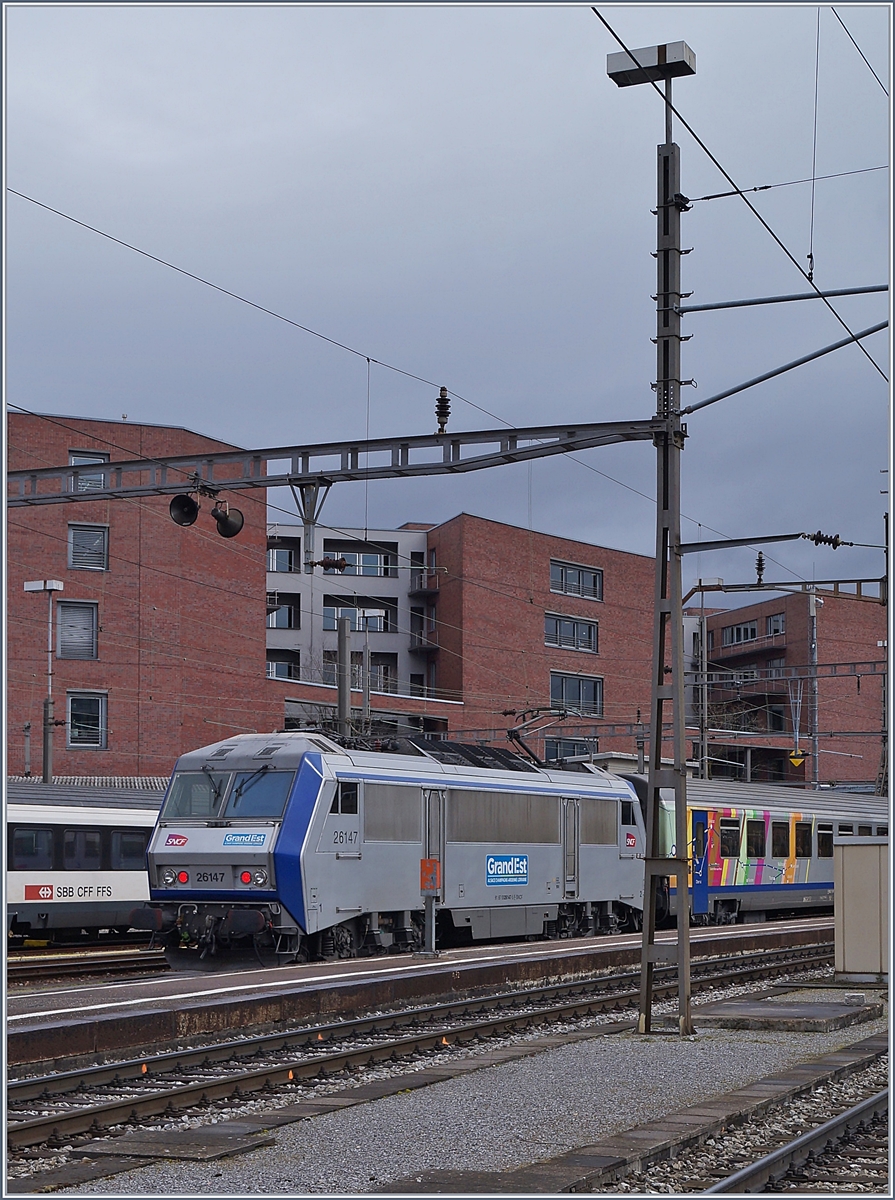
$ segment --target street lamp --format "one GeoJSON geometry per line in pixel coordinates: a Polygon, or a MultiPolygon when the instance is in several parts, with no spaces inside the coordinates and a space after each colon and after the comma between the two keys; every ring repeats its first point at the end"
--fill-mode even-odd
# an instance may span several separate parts
{"type": "Polygon", "coordinates": [[[54,704],[52,689],[54,651],[53,638],[53,597],[55,592],[64,590],[63,581],[51,580],[26,581],[23,586],[25,592],[46,592],[48,596],[47,684],[47,695],[44,701],[43,722],[43,783],[53,783],[53,748],[54,704]]]}
{"type": "Polygon", "coordinates": [[[665,142],[658,147],[656,336],[657,356],[657,414],[665,428],[654,436],[657,453],[657,507],[653,661],[646,825],[646,839],[639,1033],[651,1032],[653,966],[675,952],[678,980],[678,1026],[680,1035],[692,1034],[688,884],[690,854],[687,817],[680,519],[680,456],[686,431],[680,415],[681,347],[680,216],[689,207],[680,189],[680,148],[672,140],[672,78],[696,74],[696,56],[685,42],[675,42],[607,55],[607,74],[620,87],[664,81],[665,113],[665,142]],[[656,907],[660,879],[675,876],[677,900],[677,947],[655,945],[656,907]],[[659,815],[662,789],[674,791],[675,843],[671,856],[659,857],[659,815]],[[662,766],[662,737],[666,704],[671,706],[673,737],[673,769],[662,766]]]}

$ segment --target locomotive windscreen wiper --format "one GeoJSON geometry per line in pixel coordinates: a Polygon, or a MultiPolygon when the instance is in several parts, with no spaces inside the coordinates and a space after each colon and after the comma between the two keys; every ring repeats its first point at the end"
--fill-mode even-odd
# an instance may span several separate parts
{"type": "Polygon", "coordinates": [[[240,783],[234,790],[233,796],[231,800],[231,804],[234,810],[240,799],[253,783],[257,781],[258,777],[270,770],[270,764],[264,764],[240,783]]]}

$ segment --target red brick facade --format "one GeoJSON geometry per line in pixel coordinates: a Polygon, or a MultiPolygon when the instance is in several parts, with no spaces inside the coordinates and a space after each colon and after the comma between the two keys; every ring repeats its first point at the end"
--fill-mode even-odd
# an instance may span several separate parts
{"type": "MultiPolygon", "coordinates": [[[[596,723],[635,724],[639,713],[645,723],[649,718],[652,634],[653,559],[535,532],[464,514],[429,531],[428,542],[438,568],[439,594],[435,605],[439,648],[435,675],[439,694],[463,699],[462,728],[479,731],[504,730],[516,723],[514,718],[501,715],[502,710],[551,706],[551,674],[602,680],[602,713],[564,720],[556,736],[590,736],[596,723]],[[546,645],[545,618],[549,615],[597,625],[597,651],[546,645]],[[601,572],[601,600],[551,589],[551,561],[601,572]]],[[[634,729],[600,733],[600,749],[635,750],[634,729]]]]}
{"type": "MultiPolygon", "coordinates": [[[[32,772],[41,773],[42,704],[47,690],[47,593],[24,593],[24,581],[55,578],[65,584],[56,601],[96,603],[98,624],[95,660],[53,657],[55,719],[68,718],[66,696],[74,692],[106,696],[106,748],[70,747],[71,727],[57,727],[54,738],[54,775],[166,775],[179,752],[239,732],[282,728],[284,690],[265,678],[265,605],[266,497],[261,493],[234,501],[246,518],[238,538],[222,539],[209,515],[209,499],[194,526],[181,528],[168,517],[169,497],[78,502],[8,510],[8,772],[21,773],[24,767],[24,724],[30,720],[32,772]],[[108,527],[108,569],[74,569],[69,566],[68,527],[72,524],[108,527]]],[[[183,429],[127,423],[9,415],[9,470],[67,464],[71,452],[99,452],[117,461],[233,448],[183,429]]]]}

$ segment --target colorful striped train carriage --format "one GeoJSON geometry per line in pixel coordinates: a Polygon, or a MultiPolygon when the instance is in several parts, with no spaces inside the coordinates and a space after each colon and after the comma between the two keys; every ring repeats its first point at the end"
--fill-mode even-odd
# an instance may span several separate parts
{"type": "MultiPolygon", "coordinates": [[[[888,836],[888,804],[886,798],[856,793],[785,788],[780,786],[691,779],[687,781],[688,820],[692,866],[689,881],[691,915],[696,923],[758,922],[770,917],[804,913],[808,910],[833,910],[833,838],[844,836],[888,836]]],[[[664,790],[660,818],[660,854],[673,854],[675,833],[673,794],[664,790]]],[[[676,912],[676,887],[669,887],[669,912],[676,912]]]]}

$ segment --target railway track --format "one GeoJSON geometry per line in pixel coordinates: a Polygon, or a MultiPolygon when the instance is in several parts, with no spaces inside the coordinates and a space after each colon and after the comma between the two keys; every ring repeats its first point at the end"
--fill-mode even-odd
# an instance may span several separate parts
{"type": "Polygon", "coordinates": [[[81,949],[62,953],[45,951],[28,955],[17,954],[7,957],[7,980],[11,983],[40,983],[56,979],[102,975],[133,974],[148,971],[168,971],[169,967],[163,951],[132,947],[115,950],[91,950],[81,949]]]}
{"type": "Polygon", "coordinates": [[[767,1155],[706,1189],[706,1193],[758,1193],[817,1192],[817,1185],[851,1185],[849,1190],[867,1190],[869,1186],[882,1195],[888,1194],[888,1126],[889,1092],[885,1089],[767,1155]]]}
{"type": "MultiPolygon", "coordinates": [[[[639,971],[621,971],[589,981],[553,985],[375,1015],[234,1040],[195,1049],[168,1052],[79,1070],[11,1080],[7,1090],[7,1138],[11,1151],[41,1144],[62,1145],[74,1136],[98,1137],[119,1124],[137,1125],[148,1120],[280,1088],[433,1053],[566,1020],[604,1016],[635,1005],[639,992],[639,971]]],[[[788,950],[739,954],[694,963],[693,988],[695,993],[824,966],[832,959],[832,944],[788,950]]],[[[656,970],[656,999],[677,994],[676,968],[656,970]]]]}

